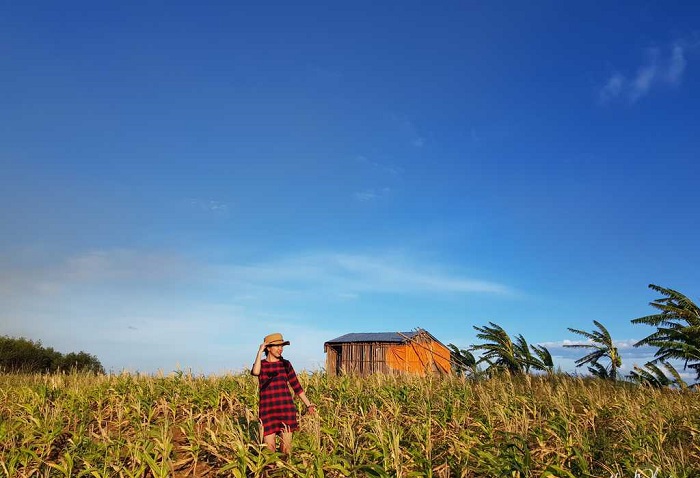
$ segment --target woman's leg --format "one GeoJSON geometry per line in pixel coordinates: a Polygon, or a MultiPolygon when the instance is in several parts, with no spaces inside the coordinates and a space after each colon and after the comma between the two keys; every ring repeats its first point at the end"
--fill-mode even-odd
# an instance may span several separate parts
{"type": "Polygon", "coordinates": [[[276,436],[275,432],[270,434],[266,435],[263,436],[263,442],[267,447],[269,450],[274,452],[276,449],[276,436]]]}

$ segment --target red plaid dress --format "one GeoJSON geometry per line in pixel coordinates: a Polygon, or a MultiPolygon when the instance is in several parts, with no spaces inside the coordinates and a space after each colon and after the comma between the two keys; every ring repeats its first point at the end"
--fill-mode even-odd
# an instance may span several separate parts
{"type": "Polygon", "coordinates": [[[291,363],[285,360],[269,362],[265,359],[261,362],[261,370],[258,376],[259,384],[259,418],[264,430],[262,435],[276,434],[281,432],[286,424],[290,432],[298,429],[297,412],[288,383],[297,395],[303,392],[291,363]]]}

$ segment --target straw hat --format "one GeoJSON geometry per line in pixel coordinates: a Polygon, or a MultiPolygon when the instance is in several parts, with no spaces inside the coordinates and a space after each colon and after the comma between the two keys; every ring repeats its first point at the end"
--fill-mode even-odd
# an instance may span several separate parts
{"type": "Polygon", "coordinates": [[[285,341],[281,333],[274,333],[269,335],[268,335],[264,338],[264,342],[267,346],[280,345],[289,345],[290,343],[289,341],[285,341]]]}

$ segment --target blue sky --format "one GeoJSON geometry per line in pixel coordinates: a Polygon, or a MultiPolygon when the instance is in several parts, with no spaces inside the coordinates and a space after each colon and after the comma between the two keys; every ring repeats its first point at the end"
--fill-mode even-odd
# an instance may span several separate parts
{"type": "Polygon", "coordinates": [[[0,179],[0,335],[29,337],[64,352],[83,350],[94,354],[111,370],[223,372],[248,368],[264,334],[280,331],[293,343],[286,353],[297,368],[318,368],[324,363],[323,342],[349,332],[404,331],[422,326],[443,342],[466,347],[477,342],[473,327],[494,322],[533,343],[547,344],[565,370],[584,352],[559,347],[578,338],[566,327],[593,330],[593,319],[602,322],[620,345],[627,370],[645,354],[629,346],[653,331],[629,320],[651,313],[649,282],[676,289],[700,301],[698,152],[700,144],[700,6],[687,2],[618,2],[607,6],[585,2],[319,2],[12,2],[0,8],[0,179]]]}

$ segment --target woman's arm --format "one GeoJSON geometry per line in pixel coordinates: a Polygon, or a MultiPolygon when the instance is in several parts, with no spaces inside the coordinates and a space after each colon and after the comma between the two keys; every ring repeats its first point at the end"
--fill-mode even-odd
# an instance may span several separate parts
{"type": "Polygon", "coordinates": [[[310,413],[314,413],[316,410],[316,406],[312,403],[310,401],[306,396],[305,392],[302,391],[301,393],[297,394],[297,395],[302,401],[305,405],[310,413]]]}
{"type": "Polygon", "coordinates": [[[315,412],[316,407],[308,398],[305,393],[299,382],[295,372],[290,362],[287,361],[285,366],[287,373],[287,377],[288,381],[295,393],[302,401],[311,413],[315,412]]]}
{"type": "Polygon", "coordinates": [[[266,347],[266,343],[260,344],[260,346],[250,372],[253,376],[259,376],[261,371],[261,362],[264,351],[266,347]]]}

